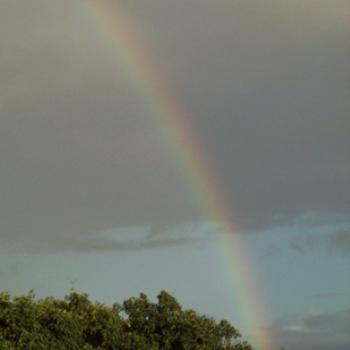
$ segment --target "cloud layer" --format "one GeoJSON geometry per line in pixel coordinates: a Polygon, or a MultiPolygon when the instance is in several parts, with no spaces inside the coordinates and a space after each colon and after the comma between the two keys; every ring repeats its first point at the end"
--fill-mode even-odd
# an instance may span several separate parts
{"type": "Polygon", "coordinates": [[[349,348],[350,344],[350,337],[348,332],[350,325],[350,310],[346,310],[341,312],[329,313],[321,313],[309,314],[299,317],[292,317],[279,320],[275,325],[275,329],[278,334],[283,345],[287,349],[297,349],[304,350],[316,348],[322,350],[345,350],[349,348]]]}
{"type": "Polygon", "coordinates": [[[341,252],[345,254],[350,254],[350,229],[340,229],[331,233],[322,235],[312,236],[305,236],[293,239],[289,244],[289,248],[297,251],[303,253],[316,249],[325,249],[331,251],[341,252]]]}
{"type": "MultiPolygon", "coordinates": [[[[188,117],[203,142],[203,152],[216,170],[216,181],[232,207],[231,218],[243,229],[259,229],[291,222],[295,216],[311,211],[327,215],[349,214],[350,142],[349,95],[350,91],[348,49],[349,26],[347,1],[289,1],[268,1],[263,7],[259,1],[220,1],[214,5],[211,1],[166,1],[152,0],[146,7],[138,1],[121,1],[123,6],[144,38],[144,43],[155,58],[173,90],[188,111],[188,117]]],[[[79,235],[124,226],[150,226],[161,228],[208,219],[199,202],[197,183],[189,181],[189,165],[175,157],[177,140],[171,140],[167,124],[154,117],[158,112],[129,77],[102,28],[79,2],[34,0],[29,4],[15,0],[0,2],[0,39],[2,46],[0,57],[0,171],[0,237],[9,240],[45,241],[49,244],[62,240],[74,242],[79,235]]],[[[339,245],[340,236],[331,244],[339,245]]]]}

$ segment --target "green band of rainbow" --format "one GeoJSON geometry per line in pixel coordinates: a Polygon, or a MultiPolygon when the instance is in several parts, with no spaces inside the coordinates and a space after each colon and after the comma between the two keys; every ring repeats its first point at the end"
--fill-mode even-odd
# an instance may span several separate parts
{"type": "Polygon", "coordinates": [[[235,287],[233,298],[237,299],[245,319],[245,323],[249,324],[249,333],[254,335],[253,344],[257,350],[267,350],[272,348],[273,338],[263,325],[267,319],[264,315],[262,303],[259,298],[253,268],[248,256],[247,250],[243,245],[242,239],[236,233],[237,229],[232,221],[232,210],[228,204],[219,185],[207,158],[181,104],[169,91],[156,66],[155,61],[143,47],[135,32],[135,28],[126,14],[115,1],[105,0],[82,0],[82,6],[104,29],[117,56],[118,64],[122,66],[135,84],[159,119],[159,122],[165,124],[171,140],[176,144],[177,154],[181,163],[187,169],[193,185],[198,189],[198,203],[205,203],[204,208],[212,218],[220,224],[220,228],[224,235],[224,239],[220,241],[220,255],[224,257],[226,267],[235,287]]]}

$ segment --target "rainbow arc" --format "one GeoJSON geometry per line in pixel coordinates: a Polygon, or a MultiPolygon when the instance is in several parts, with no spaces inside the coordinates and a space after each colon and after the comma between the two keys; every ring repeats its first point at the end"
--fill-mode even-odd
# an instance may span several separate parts
{"type": "Polygon", "coordinates": [[[271,350],[274,342],[273,337],[263,325],[266,321],[263,303],[260,298],[253,266],[249,258],[249,254],[237,232],[237,228],[232,220],[233,211],[225,197],[210,162],[207,158],[196,133],[188,118],[184,107],[170,90],[161,75],[154,59],[143,45],[131,20],[116,1],[106,0],[82,0],[81,3],[84,11],[88,11],[94,22],[103,28],[114,51],[119,65],[125,70],[129,77],[135,84],[146,101],[161,123],[165,124],[170,138],[176,145],[178,160],[189,173],[193,185],[197,189],[198,197],[198,203],[205,203],[204,207],[212,219],[218,222],[224,238],[220,242],[220,253],[224,258],[226,267],[229,272],[230,278],[234,283],[235,291],[232,297],[236,299],[244,316],[244,322],[249,325],[249,333],[254,335],[253,342],[256,350],[271,350]]]}

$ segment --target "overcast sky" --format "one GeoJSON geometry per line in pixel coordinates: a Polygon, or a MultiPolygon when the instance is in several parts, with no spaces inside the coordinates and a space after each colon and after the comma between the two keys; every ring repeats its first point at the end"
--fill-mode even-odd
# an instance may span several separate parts
{"type": "MultiPolygon", "coordinates": [[[[221,235],[215,231],[215,220],[201,210],[195,183],[188,181],[188,164],[175,157],[168,125],[153,117],[157,112],[135,81],[131,79],[108,34],[83,1],[53,0],[0,0],[0,254],[2,288],[18,294],[34,288],[39,296],[64,294],[75,280],[75,287],[109,303],[146,290],[153,298],[160,289],[169,289],[184,304],[217,317],[225,317],[240,323],[230,315],[235,303],[217,249],[221,235]]],[[[350,48],[350,3],[346,0],[229,0],[146,0],[118,1],[130,18],[133,27],[156,63],[172,94],[179,100],[202,143],[205,156],[214,167],[218,184],[233,209],[231,218],[250,251],[270,318],[269,325],[286,349],[349,349],[350,305],[350,48]]]]}

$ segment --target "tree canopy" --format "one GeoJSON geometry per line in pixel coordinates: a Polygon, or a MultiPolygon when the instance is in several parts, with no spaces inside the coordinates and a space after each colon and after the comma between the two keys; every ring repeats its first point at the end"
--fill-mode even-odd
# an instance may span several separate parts
{"type": "Polygon", "coordinates": [[[194,311],[183,309],[176,299],[163,290],[158,296],[156,303],[152,303],[145,294],[130,298],[120,304],[115,304],[111,307],[98,302],[91,302],[88,295],[71,291],[64,299],[50,298],[36,300],[33,291],[26,295],[12,298],[8,293],[0,293],[0,350],[45,350],[49,349],[60,350],[89,350],[93,349],[108,350],[252,350],[251,346],[246,342],[240,340],[241,335],[228,321],[222,320],[218,322],[211,318],[201,315],[194,311]]]}

